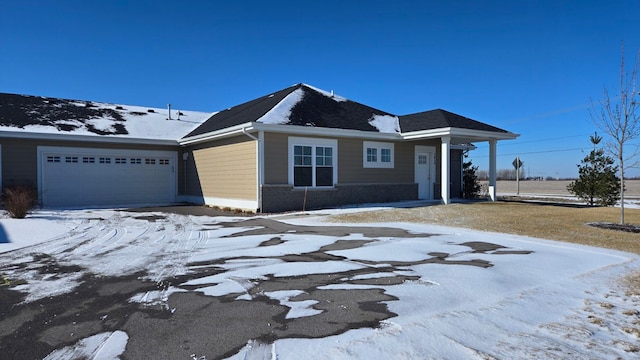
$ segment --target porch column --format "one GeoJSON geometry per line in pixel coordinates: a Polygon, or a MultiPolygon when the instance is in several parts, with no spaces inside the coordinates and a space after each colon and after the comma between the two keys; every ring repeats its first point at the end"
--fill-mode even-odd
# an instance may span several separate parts
{"type": "Polygon", "coordinates": [[[497,140],[494,139],[489,141],[489,194],[491,201],[496,201],[496,173],[497,151],[497,140]]]}
{"type": "Polygon", "coordinates": [[[451,138],[447,136],[441,137],[441,195],[443,204],[450,204],[450,142],[451,138]]]}

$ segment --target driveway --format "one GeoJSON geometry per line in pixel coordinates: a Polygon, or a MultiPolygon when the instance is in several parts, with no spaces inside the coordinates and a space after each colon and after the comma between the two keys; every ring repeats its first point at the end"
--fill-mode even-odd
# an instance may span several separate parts
{"type": "MultiPolygon", "coordinates": [[[[414,357],[502,357],[501,351],[517,356],[579,354],[598,354],[598,346],[581,349],[582,338],[563,339],[573,329],[563,319],[591,311],[581,303],[592,284],[584,283],[585,277],[604,283],[639,261],[632,255],[498,234],[422,225],[394,224],[340,226],[321,222],[323,217],[295,214],[278,217],[231,216],[202,208],[177,207],[127,211],[99,210],[40,212],[25,220],[69,229],[42,242],[0,255],[0,273],[7,284],[0,287],[0,354],[7,359],[121,358],[125,359],[312,358],[369,358],[375,354],[393,358],[414,357]],[[523,316],[535,306],[536,316],[523,316]],[[494,350],[498,343],[510,350],[494,350]]],[[[601,348],[602,354],[629,355],[629,338],[601,348]]]]}

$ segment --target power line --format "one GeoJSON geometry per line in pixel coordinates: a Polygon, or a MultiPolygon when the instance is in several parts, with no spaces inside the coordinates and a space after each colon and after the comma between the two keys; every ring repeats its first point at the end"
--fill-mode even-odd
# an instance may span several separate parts
{"type": "MultiPolygon", "coordinates": [[[[515,155],[517,156],[521,155],[534,154],[546,153],[563,152],[575,151],[580,150],[584,151],[585,150],[584,146],[583,148],[561,149],[551,150],[539,151],[527,152],[523,152],[507,154],[499,154],[496,156],[511,156],[515,155]]],[[[490,157],[487,155],[483,155],[479,156],[472,156],[475,158],[479,158],[490,157]]]]}
{"type": "MultiPolygon", "coordinates": [[[[507,146],[519,145],[529,143],[546,142],[544,141],[560,140],[579,137],[585,137],[591,135],[589,134],[581,134],[579,135],[575,135],[559,137],[543,139],[525,141],[521,142],[515,141],[516,142],[500,143],[500,147],[507,146]]],[[[475,147],[480,148],[484,148],[489,146],[483,143],[483,144],[475,147]]]]}

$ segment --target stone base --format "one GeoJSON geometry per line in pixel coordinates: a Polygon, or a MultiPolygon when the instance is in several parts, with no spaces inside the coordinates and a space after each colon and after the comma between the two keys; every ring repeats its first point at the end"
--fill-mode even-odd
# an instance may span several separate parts
{"type": "Polygon", "coordinates": [[[304,188],[294,188],[290,185],[262,185],[262,212],[266,213],[318,209],[346,205],[351,205],[369,203],[380,203],[413,200],[418,200],[418,185],[414,183],[401,183],[397,184],[338,184],[334,188],[324,189],[308,188],[305,192],[304,188]]]}

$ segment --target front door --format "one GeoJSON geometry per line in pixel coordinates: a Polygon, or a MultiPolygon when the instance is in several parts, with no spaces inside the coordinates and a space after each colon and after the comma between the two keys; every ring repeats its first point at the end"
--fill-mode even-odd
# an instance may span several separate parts
{"type": "Polygon", "coordinates": [[[418,199],[427,199],[431,200],[435,197],[433,193],[434,187],[433,180],[435,176],[435,165],[434,161],[435,155],[435,147],[425,146],[415,146],[415,181],[418,185],[418,199]]]}

